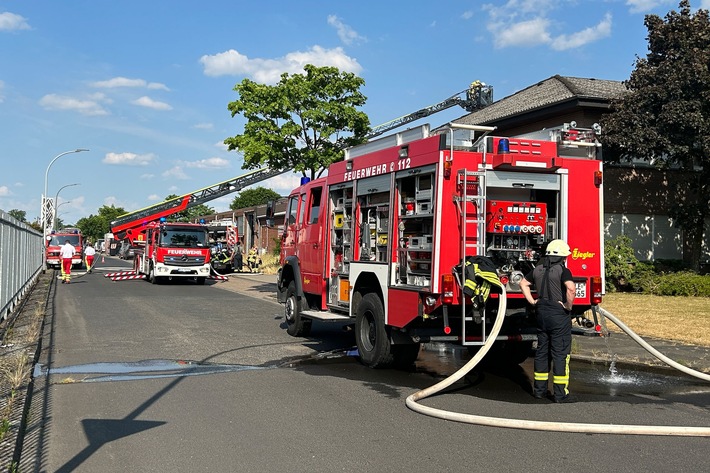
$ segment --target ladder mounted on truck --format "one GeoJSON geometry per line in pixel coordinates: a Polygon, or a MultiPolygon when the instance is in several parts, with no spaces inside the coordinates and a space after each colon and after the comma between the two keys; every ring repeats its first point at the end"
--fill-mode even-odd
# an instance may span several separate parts
{"type": "Polygon", "coordinates": [[[452,107],[458,105],[470,112],[484,108],[493,103],[493,88],[477,80],[470,84],[469,88],[455,94],[439,103],[426,107],[414,112],[392,120],[372,128],[370,132],[366,136],[367,140],[373,138],[406,124],[429,116],[452,107]]]}
{"type": "Polygon", "coordinates": [[[140,227],[144,224],[185,210],[240,190],[248,186],[286,172],[282,170],[275,170],[267,168],[261,168],[237,177],[197,190],[185,195],[140,209],[120,216],[115,220],[111,222],[111,229],[114,234],[124,234],[128,230],[140,227]]]}
{"type": "MultiPolygon", "coordinates": [[[[453,199],[459,212],[461,233],[461,273],[456,275],[462,288],[465,281],[466,259],[470,256],[486,256],[486,169],[474,170],[463,169],[458,171],[456,184],[459,193],[454,195],[453,199]],[[475,229],[475,235],[470,235],[469,230],[475,229]]],[[[462,345],[481,345],[486,342],[487,336],[485,329],[485,306],[481,309],[478,316],[467,315],[467,309],[472,305],[467,305],[464,301],[461,305],[462,310],[461,317],[461,339],[462,345]],[[467,322],[475,321],[481,325],[480,341],[467,341],[467,322]]],[[[453,159],[455,143],[455,130],[467,130],[473,132],[482,132],[475,143],[471,143],[471,148],[477,148],[482,139],[495,130],[497,127],[449,123],[450,151],[449,159],[453,159]]],[[[486,162],[485,155],[482,162],[486,162]]],[[[483,154],[487,153],[484,147],[483,154]]]]}

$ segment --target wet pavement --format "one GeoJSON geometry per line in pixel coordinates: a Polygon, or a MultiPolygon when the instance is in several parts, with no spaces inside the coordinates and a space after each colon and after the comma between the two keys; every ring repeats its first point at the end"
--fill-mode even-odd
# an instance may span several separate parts
{"type": "MultiPolygon", "coordinates": [[[[606,369],[613,367],[644,367],[662,370],[677,371],[652,355],[625,333],[621,332],[613,332],[607,337],[597,337],[578,335],[573,336],[572,355],[573,359],[601,365],[606,369]]],[[[695,370],[705,373],[710,373],[710,347],[688,345],[676,341],[650,338],[643,338],[653,347],[676,362],[695,370]]],[[[252,296],[268,300],[276,301],[275,289],[276,285],[276,275],[242,273],[235,273],[230,275],[228,281],[219,283],[221,288],[238,292],[246,291],[252,296]]],[[[619,314],[615,314],[621,319],[624,319],[619,314]]]]}

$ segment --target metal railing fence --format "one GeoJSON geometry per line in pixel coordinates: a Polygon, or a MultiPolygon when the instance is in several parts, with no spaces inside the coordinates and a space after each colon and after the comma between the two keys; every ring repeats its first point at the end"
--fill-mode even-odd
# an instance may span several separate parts
{"type": "Polygon", "coordinates": [[[0,210],[0,320],[7,318],[13,311],[17,305],[25,296],[41,273],[42,267],[42,252],[43,248],[42,234],[28,225],[17,220],[7,213],[0,210]]]}

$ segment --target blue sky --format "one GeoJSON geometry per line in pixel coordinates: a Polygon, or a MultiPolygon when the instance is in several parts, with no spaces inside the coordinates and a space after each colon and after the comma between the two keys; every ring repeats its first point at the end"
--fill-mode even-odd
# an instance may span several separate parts
{"type": "MultiPolygon", "coordinates": [[[[47,165],[59,153],[83,147],[91,151],[62,156],[51,167],[48,178],[48,196],[59,194],[59,217],[69,224],[111,203],[130,211],[243,174],[241,155],[227,151],[222,140],[242,132],[244,121],[229,114],[226,104],[238,98],[232,87],[245,78],[273,85],[283,72],[298,73],[304,64],[333,65],[364,78],[365,110],[374,126],[438,102],[464,89],[475,79],[493,86],[496,101],[554,75],[627,80],[637,57],[647,55],[645,13],[661,15],[678,8],[678,0],[514,0],[421,2],[408,0],[342,2],[334,1],[196,1],[0,0],[0,210],[25,209],[29,221],[38,218],[47,165]]],[[[284,195],[297,183],[294,176],[284,175],[260,184],[284,195]]],[[[454,107],[422,121],[438,125],[466,113],[454,107]]],[[[208,203],[217,211],[227,210],[235,194],[208,203]]],[[[692,8],[710,8],[710,0],[691,0],[692,8]]]]}

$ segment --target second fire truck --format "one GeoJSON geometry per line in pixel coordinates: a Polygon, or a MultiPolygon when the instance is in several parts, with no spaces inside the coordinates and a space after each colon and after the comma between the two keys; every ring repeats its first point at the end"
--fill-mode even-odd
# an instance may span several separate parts
{"type": "Polygon", "coordinates": [[[496,314],[496,304],[476,305],[463,293],[465,273],[462,269],[469,257],[484,256],[491,260],[508,296],[505,323],[492,353],[512,362],[521,362],[529,355],[535,337],[535,319],[520,290],[519,283],[544,254],[546,243],[557,238],[567,241],[573,251],[566,263],[575,278],[576,296],[572,312],[585,326],[594,325],[583,315],[601,301],[603,282],[603,234],[602,163],[597,157],[597,131],[568,125],[525,137],[492,137],[492,127],[450,124],[446,129],[431,133],[427,125],[384,137],[347,150],[344,161],[330,165],[327,177],[305,183],[290,194],[281,245],[281,265],[278,276],[278,299],[284,303],[288,334],[307,337],[313,320],[354,322],[354,332],[361,362],[372,367],[410,364],[417,358],[421,342],[453,342],[475,350],[484,344],[496,314]]]}

